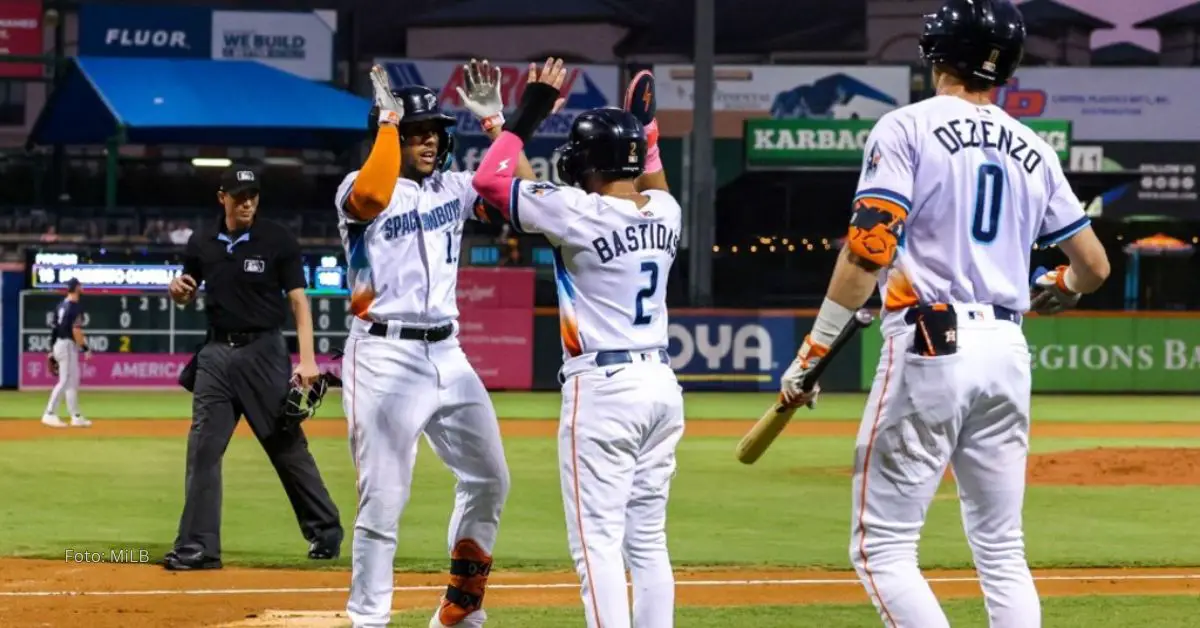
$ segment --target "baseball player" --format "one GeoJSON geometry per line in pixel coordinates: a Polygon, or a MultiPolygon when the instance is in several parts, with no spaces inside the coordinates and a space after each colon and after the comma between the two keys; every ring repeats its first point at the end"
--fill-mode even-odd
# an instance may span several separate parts
{"type": "Polygon", "coordinates": [[[559,468],[569,543],[580,581],[587,625],[592,628],[628,628],[631,624],[625,570],[631,571],[633,590],[632,625],[641,628],[673,627],[674,581],[666,543],[666,512],[670,482],[675,470],[675,450],[684,430],[683,395],[668,361],[666,281],[679,246],[681,208],[668,192],[656,144],[653,101],[653,79],[648,72],[636,76],[625,99],[632,112],[610,107],[583,112],[575,119],[556,168],[568,187],[528,180],[514,172],[515,157],[551,108],[558,85],[528,87],[516,112],[473,176],[475,188],[488,203],[506,209],[517,232],[543,234],[554,247],[564,365],[560,372],[563,388],[559,435],[559,468]]]}
{"type": "Polygon", "coordinates": [[[928,507],[949,464],[954,470],[965,531],[980,578],[991,627],[1039,628],[1040,602],[1025,558],[1022,517],[1030,417],[1031,355],[1020,325],[1025,312],[1031,309],[1048,315],[1076,305],[1081,295],[1097,290],[1110,272],[1106,256],[1063,172],[1053,147],[990,102],[990,91],[1008,82],[1022,58],[1025,31],[1020,11],[1008,0],[947,0],[937,13],[926,16],[920,45],[925,61],[932,64],[936,96],[889,113],[877,122],[868,139],[847,240],[816,321],[782,380],[782,401],[796,405],[814,403],[818,390],[802,392],[800,380],[825,354],[827,347],[878,285],[882,301],[883,351],[858,434],[854,467],[850,553],[852,562],[886,627],[942,628],[950,625],[917,565],[917,545],[928,507]],[[1070,263],[1030,280],[1030,250],[1034,244],[1060,247],[1070,263]]]}
{"type": "MultiPolygon", "coordinates": [[[[408,499],[419,436],[424,433],[430,446],[457,477],[456,503],[449,527],[450,572],[448,588],[429,626],[481,626],[487,618],[482,606],[500,516],[509,488],[509,476],[495,413],[486,390],[457,341],[456,283],[464,219],[487,215],[470,183],[472,174],[443,171],[451,150],[453,117],[441,112],[435,91],[417,86],[392,90],[384,70],[377,66],[371,71],[375,102],[368,121],[376,137],[362,169],[349,174],[340,185],[336,199],[340,231],[348,260],[353,321],[345,349],[343,403],[348,422],[351,450],[357,473],[358,509],[353,535],[352,580],[346,609],[355,627],[386,626],[390,618],[398,521],[408,499]]],[[[503,122],[499,67],[473,61],[465,68],[467,89],[459,95],[494,138],[503,122]]],[[[528,160],[514,156],[513,165],[532,177],[528,160]]],[[[529,81],[537,80],[532,65],[529,81]]]]}
{"type": "Polygon", "coordinates": [[[55,428],[91,426],[91,421],[84,417],[79,409],[78,392],[80,384],[80,370],[79,357],[82,352],[86,358],[90,351],[83,333],[83,312],[80,302],[82,288],[78,279],[72,278],[66,284],[67,294],[54,311],[51,338],[52,351],[48,359],[48,365],[52,373],[57,374],[58,382],[53,389],[41,421],[44,425],[55,428]],[[57,408],[64,397],[71,416],[69,424],[57,416],[57,408]]]}

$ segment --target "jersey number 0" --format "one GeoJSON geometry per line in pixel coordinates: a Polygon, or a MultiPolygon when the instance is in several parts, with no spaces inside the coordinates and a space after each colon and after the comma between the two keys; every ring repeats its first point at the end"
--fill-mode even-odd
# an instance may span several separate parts
{"type": "Polygon", "coordinates": [[[972,224],[972,235],[975,240],[984,244],[993,242],[997,236],[1005,181],[1004,172],[999,165],[992,163],[986,163],[979,166],[972,224]]]}

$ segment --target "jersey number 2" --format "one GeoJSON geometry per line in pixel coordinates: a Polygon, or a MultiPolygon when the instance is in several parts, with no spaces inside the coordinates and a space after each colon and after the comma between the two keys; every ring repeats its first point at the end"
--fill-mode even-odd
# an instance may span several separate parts
{"type": "Polygon", "coordinates": [[[972,235],[974,239],[982,243],[990,243],[997,238],[1004,187],[1004,172],[998,164],[986,163],[979,167],[977,178],[976,198],[972,223],[972,235]]]}
{"type": "Polygon", "coordinates": [[[650,298],[656,293],[659,273],[659,267],[657,263],[653,261],[647,261],[642,263],[641,268],[641,273],[649,275],[649,286],[640,290],[637,295],[635,306],[635,316],[633,322],[634,325],[646,325],[650,323],[652,319],[650,315],[645,313],[644,300],[650,298]]]}

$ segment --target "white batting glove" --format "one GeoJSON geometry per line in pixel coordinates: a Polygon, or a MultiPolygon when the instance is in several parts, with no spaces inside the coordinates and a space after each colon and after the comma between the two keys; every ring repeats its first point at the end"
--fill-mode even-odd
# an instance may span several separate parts
{"type": "Polygon", "coordinates": [[[488,60],[478,61],[472,58],[469,63],[463,66],[465,90],[461,87],[455,87],[465,107],[477,117],[485,131],[489,131],[502,125],[505,120],[502,112],[503,106],[501,91],[501,67],[492,68],[488,60]]]}
{"type": "Polygon", "coordinates": [[[1031,293],[1031,302],[1030,309],[1038,314],[1053,315],[1076,306],[1082,295],[1067,288],[1065,278],[1068,267],[1064,265],[1047,272],[1036,278],[1031,293]]]}
{"type": "Polygon", "coordinates": [[[810,335],[806,337],[795,358],[781,378],[780,403],[788,407],[808,406],[811,410],[815,406],[820,390],[819,384],[815,385],[811,391],[803,391],[802,385],[805,375],[814,368],[821,358],[828,353],[828,347],[813,342],[810,335]]]}
{"type": "Polygon", "coordinates": [[[370,77],[374,94],[374,102],[380,111],[378,123],[381,125],[398,125],[404,114],[403,104],[393,95],[386,70],[378,65],[371,68],[370,77]]]}

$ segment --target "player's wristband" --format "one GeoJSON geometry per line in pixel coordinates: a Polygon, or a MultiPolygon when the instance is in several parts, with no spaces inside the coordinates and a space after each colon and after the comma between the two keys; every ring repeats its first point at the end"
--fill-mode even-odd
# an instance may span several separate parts
{"type": "Polygon", "coordinates": [[[1059,288],[1071,294],[1078,294],[1077,283],[1077,278],[1073,270],[1070,266],[1066,266],[1060,268],[1056,278],[1056,282],[1059,288]]]}
{"type": "Polygon", "coordinates": [[[381,109],[378,118],[378,122],[381,126],[386,124],[396,126],[400,123],[401,117],[399,113],[391,110],[381,109]]]}
{"type": "Polygon", "coordinates": [[[826,297],[813,324],[810,336],[814,343],[827,347],[831,346],[833,342],[850,321],[854,314],[852,310],[837,303],[826,297]]]}
{"type": "Polygon", "coordinates": [[[560,94],[559,89],[544,83],[538,82],[530,84],[525,88],[521,101],[512,117],[504,123],[503,129],[512,133],[521,139],[523,143],[528,143],[539,126],[551,112],[560,94]]]}
{"type": "Polygon", "coordinates": [[[489,132],[498,127],[500,127],[506,122],[502,112],[496,112],[498,113],[485,117],[480,120],[481,127],[487,132],[489,132]]]}

